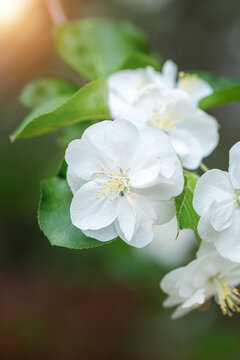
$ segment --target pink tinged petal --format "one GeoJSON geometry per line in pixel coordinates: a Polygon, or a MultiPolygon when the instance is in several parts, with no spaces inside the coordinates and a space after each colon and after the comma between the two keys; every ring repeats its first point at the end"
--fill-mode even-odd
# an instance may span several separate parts
{"type": "Polygon", "coordinates": [[[118,211],[118,216],[117,216],[119,227],[124,236],[125,240],[130,242],[132,238],[135,230],[135,227],[137,218],[136,209],[134,209],[131,205],[128,200],[128,198],[125,194],[125,196],[119,198],[118,211]]]}
{"type": "Polygon", "coordinates": [[[68,184],[73,194],[84,184],[84,180],[79,177],[75,174],[73,170],[71,170],[68,166],[66,177],[68,184]]]}
{"type": "Polygon", "coordinates": [[[193,200],[193,206],[196,212],[201,216],[210,206],[214,200],[219,200],[223,201],[229,199],[234,195],[234,190],[231,183],[229,174],[226,172],[217,169],[210,170],[203,175],[201,177],[198,181],[195,188],[193,200]]]}
{"type": "Polygon", "coordinates": [[[238,142],[230,149],[229,156],[229,171],[231,179],[232,184],[235,189],[240,189],[240,142],[238,142]]]}
{"type": "Polygon", "coordinates": [[[234,200],[231,196],[229,199],[225,199],[224,201],[213,201],[209,209],[209,220],[214,229],[219,232],[224,230],[230,227],[232,223],[232,216],[234,209],[235,205],[234,200]]]}
{"type": "Polygon", "coordinates": [[[113,223],[103,228],[96,230],[82,230],[83,233],[88,237],[96,239],[100,241],[105,242],[115,239],[118,235],[116,231],[115,224],[113,223]]]}
{"type": "Polygon", "coordinates": [[[140,139],[140,134],[136,127],[128,121],[119,119],[117,119],[113,121],[103,121],[95,124],[88,128],[84,133],[82,139],[87,141],[93,144],[97,148],[100,153],[102,152],[107,155],[107,158],[112,159],[112,169],[117,166],[125,170],[131,167],[132,163],[138,143],[140,139]]]}
{"type": "Polygon", "coordinates": [[[117,201],[110,201],[109,196],[98,195],[96,187],[95,188],[93,181],[91,181],[82,186],[75,194],[72,201],[70,209],[71,218],[73,225],[74,225],[82,230],[97,230],[105,227],[109,225],[116,219],[117,213],[117,201]]]}

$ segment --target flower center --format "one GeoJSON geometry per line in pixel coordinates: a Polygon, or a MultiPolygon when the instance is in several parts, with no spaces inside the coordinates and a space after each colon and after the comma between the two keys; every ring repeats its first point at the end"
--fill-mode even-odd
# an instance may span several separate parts
{"type": "Polygon", "coordinates": [[[201,87],[201,81],[196,74],[187,74],[181,71],[179,74],[180,81],[179,82],[179,89],[186,91],[190,93],[191,93],[201,87]],[[194,88],[193,86],[194,83],[194,88]],[[199,81],[196,81],[197,80],[199,81]]]}
{"type": "Polygon", "coordinates": [[[127,194],[130,194],[129,179],[127,170],[124,174],[122,168],[115,172],[111,172],[105,171],[102,167],[101,175],[99,174],[95,175],[99,178],[100,181],[100,176],[104,176],[103,180],[105,180],[101,183],[97,183],[97,182],[93,185],[96,187],[97,193],[96,199],[98,199],[102,196],[105,197],[110,195],[110,201],[119,199],[119,196],[124,196],[125,192],[127,192],[127,194]]]}
{"type": "Polygon", "coordinates": [[[182,116],[176,109],[175,106],[170,105],[166,106],[162,111],[160,104],[159,109],[155,108],[153,110],[152,121],[151,119],[148,123],[149,126],[153,126],[157,127],[166,132],[167,132],[172,129],[176,129],[176,124],[174,124],[175,121],[180,120],[186,120],[186,117],[182,116]]]}
{"type": "Polygon", "coordinates": [[[223,279],[220,279],[216,277],[215,276],[212,280],[213,285],[216,291],[216,294],[215,299],[217,303],[220,307],[222,311],[223,315],[227,315],[232,318],[233,312],[240,312],[240,294],[237,288],[229,286],[223,279]]]}

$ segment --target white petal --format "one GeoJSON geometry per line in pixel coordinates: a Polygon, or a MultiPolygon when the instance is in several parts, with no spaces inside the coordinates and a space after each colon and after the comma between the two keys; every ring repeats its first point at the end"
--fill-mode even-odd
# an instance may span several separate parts
{"type": "Polygon", "coordinates": [[[216,230],[214,229],[209,220],[209,216],[208,213],[205,215],[203,214],[200,219],[198,225],[198,232],[201,239],[207,242],[213,242],[217,240],[218,236],[218,234],[216,230]]]}
{"type": "Polygon", "coordinates": [[[234,190],[231,184],[229,174],[220,170],[214,169],[209,171],[200,177],[196,185],[194,193],[193,202],[193,206],[196,212],[200,215],[202,215],[206,209],[210,207],[211,203],[215,200],[219,200],[224,201],[222,200],[229,199],[234,194],[234,190]]]}
{"type": "Polygon", "coordinates": [[[178,82],[178,88],[182,90],[187,92],[192,98],[196,104],[203,98],[211,94],[213,91],[212,87],[205,81],[198,77],[194,78],[192,74],[186,74],[184,77],[179,79],[178,82]]]}
{"type": "Polygon", "coordinates": [[[232,222],[232,216],[234,209],[235,204],[233,198],[229,198],[231,199],[226,199],[223,201],[213,201],[211,205],[210,204],[209,215],[209,220],[214,229],[219,232],[224,230],[231,226],[232,222]]]}
{"type": "Polygon", "coordinates": [[[194,294],[189,298],[182,304],[182,308],[187,308],[192,307],[192,306],[197,304],[200,305],[204,303],[205,301],[205,290],[204,288],[202,289],[198,289],[195,294],[194,294]]]}
{"type": "Polygon", "coordinates": [[[185,115],[185,120],[181,121],[176,124],[177,129],[181,129],[187,131],[190,136],[198,141],[202,149],[202,156],[205,157],[209,155],[215,149],[217,145],[219,140],[219,136],[218,132],[219,128],[219,125],[215,118],[211,116],[205,112],[193,106],[191,108],[190,103],[184,102],[185,110],[183,110],[185,115]]]}
{"type": "Polygon", "coordinates": [[[88,237],[96,239],[103,242],[109,241],[115,239],[118,235],[116,231],[115,224],[113,223],[106,227],[96,230],[82,230],[83,233],[88,237]]]}
{"type": "Polygon", "coordinates": [[[166,275],[164,277],[160,283],[160,286],[163,291],[169,295],[177,293],[178,283],[182,276],[183,276],[185,269],[185,267],[181,267],[174,270],[173,270],[166,275]]]}
{"type": "Polygon", "coordinates": [[[240,216],[240,209],[236,209],[233,216],[232,224],[229,228],[219,233],[219,236],[215,244],[217,250],[220,254],[221,256],[234,262],[240,263],[240,220],[239,222],[240,216]]]}
{"type": "Polygon", "coordinates": [[[230,149],[229,156],[229,171],[232,183],[235,189],[240,189],[240,142],[238,142],[230,149]]]}
{"type": "Polygon", "coordinates": [[[133,157],[134,157],[137,146],[140,139],[140,135],[136,127],[128,121],[120,119],[116,119],[115,121],[103,121],[95,124],[88,128],[84,133],[82,137],[83,140],[87,140],[91,143],[101,152],[108,155],[106,156],[114,161],[111,166],[116,168],[116,166],[125,169],[131,167],[133,157]]]}
{"type": "Polygon", "coordinates": [[[111,98],[112,93],[122,98],[124,102],[129,103],[134,102],[137,98],[142,89],[147,85],[154,82],[154,78],[156,72],[153,68],[149,67],[145,69],[127,70],[123,70],[115,73],[111,75],[108,79],[109,93],[109,97],[111,98]]]}
{"type": "Polygon", "coordinates": [[[167,60],[163,65],[162,70],[162,75],[165,81],[166,85],[166,87],[170,88],[174,88],[176,85],[176,81],[178,69],[176,64],[172,61],[171,60],[167,60]]]}
{"type": "Polygon", "coordinates": [[[168,136],[160,130],[151,128],[145,128],[140,132],[142,141],[137,149],[136,154],[130,174],[130,184],[135,190],[137,192],[152,199],[161,200],[167,200],[181,193],[184,181],[183,177],[181,164],[171,144],[168,136]]]}
{"type": "Polygon", "coordinates": [[[131,205],[128,200],[128,197],[125,195],[124,197],[120,197],[119,199],[118,210],[118,217],[117,215],[119,227],[124,236],[124,237],[127,241],[131,241],[132,238],[134,233],[137,217],[136,211],[131,205]]]}
{"type": "Polygon", "coordinates": [[[172,144],[175,149],[175,150],[180,157],[182,161],[183,166],[187,169],[189,169],[193,170],[198,168],[201,162],[203,156],[202,151],[202,149],[197,139],[192,137],[187,130],[184,130],[180,128],[178,128],[169,131],[169,135],[171,139],[172,144]]]}
{"type": "Polygon", "coordinates": [[[80,188],[75,194],[72,201],[70,209],[71,218],[73,225],[74,225],[82,230],[95,230],[103,228],[109,225],[116,219],[117,213],[117,201],[110,201],[108,196],[102,196],[97,199],[98,195],[95,187],[93,181],[87,183],[80,188]]]}
{"type": "Polygon", "coordinates": [[[69,168],[71,167],[68,167],[66,177],[68,184],[73,194],[84,184],[84,180],[77,176],[72,169],[69,168]]]}
{"type": "Polygon", "coordinates": [[[153,208],[157,219],[156,224],[160,225],[168,223],[174,216],[175,214],[175,210],[174,201],[172,198],[171,200],[165,201],[163,201],[149,200],[151,205],[153,208]]]}
{"type": "Polygon", "coordinates": [[[69,167],[75,174],[77,176],[87,181],[91,178],[93,174],[100,172],[102,168],[110,170],[112,165],[111,160],[108,155],[103,152],[99,151],[99,149],[95,147],[92,143],[86,140],[80,139],[82,140],[78,139],[71,142],[68,146],[65,156],[66,161],[69,167]]]}

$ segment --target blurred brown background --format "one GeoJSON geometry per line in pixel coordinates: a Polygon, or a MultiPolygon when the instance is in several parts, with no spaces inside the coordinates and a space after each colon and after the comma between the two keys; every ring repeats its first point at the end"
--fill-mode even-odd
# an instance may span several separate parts
{"type": "MultiPolygon", "coordinates": [[[[56,134],[10,144],[8,136],[28,112],[18,101],[19,92],[27,82],[38,77],[48,75],[62,75],[75,79],[80,85],[84,80],[76,77],[56,54],[52,40],[52,22],[43,0],[33,0],[31,6],[14,22],[7,24],[0,19],[0,180],[0,359],[55,359],[62,360],[85,359],[164,360],[239,359],[240,318],[236,316],[230,320],[223,317],[215,305],[207,312],[194,312],[182,320],[174,321],[170,320],[170,312],[161,308],[163,295],[159,289],[159,282],[165,270],[162,265],[122,244],[115,244],[83,252],[51,247],[38,228],[36,217],[40,180],[53,175],[64,152],[58,145],[56,134]]],[[[150,36],[153,50],[166,59],[170,58],[176,62],[181,70],[190,70],[194,69],[212,71],[218,75],[230,76],[240,79],[240,0],[119,0],[62,0],[62,4],[69,19],[92,17],[107,17],[129,21],[143,28],[150,36]]],[[[206,162],[210,166],[226,169],[228,161],[228,151],[232,144],[240,140],[240,104],[234,104],[214,110],[213,114],[218,118],[221,125],[221,141],[219,147],[206,162]]]]}

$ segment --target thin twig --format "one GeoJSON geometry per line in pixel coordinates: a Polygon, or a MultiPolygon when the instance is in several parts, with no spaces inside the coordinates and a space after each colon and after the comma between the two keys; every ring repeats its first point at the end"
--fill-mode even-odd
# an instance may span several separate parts
{"type": "Polygon", "coordinates": [[[202,161],[200,164],[200,168],[205,172],[209,171],[209,169],[202,161]]]}
{"type": "Polygon", "coordinates": [[[61,25],[67,22],[68,22],[68,20],[65,13],[60,0],[45,0],[45,2],[52,20],[55,25],[61,25]]]}

